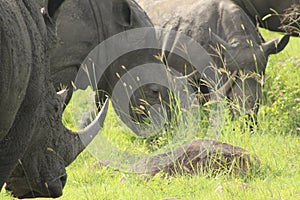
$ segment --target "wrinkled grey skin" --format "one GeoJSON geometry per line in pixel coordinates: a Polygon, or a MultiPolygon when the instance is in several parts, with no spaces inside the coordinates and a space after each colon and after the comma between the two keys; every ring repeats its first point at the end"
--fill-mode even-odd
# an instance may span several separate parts
{"type": "Polygon", "coordinates": [[[43,100],[45,85],[45,74],[49,66],[48,59],[46,53],[48,47],[47,42],[47,31],[42,16],[38,14],[38,9],[36,5],[30,1],[17,1],[2,1],[0,7],[0,17],[1,29],[0,36],[1,44],[0,93],[1,97],[0,104],[1,119],[0,120],[0,187],[2,187],[6,179],[16,164],[19,158],[21,158],[24,152],[29,145],[33,135],[33,130],[36,125],[32,120],[34,117],[39,104],[43,100]]]}
{"type": "MultiPolygon", "coordinates": [[[[298,0],[243,0],[231,0],[235,3],[241,7],[246,13],[254,24],[258,23],[260,27],[261,27],[274,31],[283,32],[285,31],[281,28],[281,20],[282,16],[285,12],[286,9],[290,8],[293,4],[300,5],[300,1],[298,0]],[[269,14],[271,16],[264,19],[262,19],[269,14]]],[[[299,22],[295,23],[290,24],[290,25],[299,29],[300,27],[299,22]]],[[[298,35],[295,32],[294,35],[298,35]]],[[[285,25],[287,24],[282,24],[285,25]]]]}
{"type": "Polygon", "coordinates": [[[29,1],[6,1],[2,2],[0,7],[1,19],[1,84],[0,91],[1,97],[0,107],[1,111],[0,134],[0,172],[0,186],[2,187],[4,182],[18,161],[22,156],[27,147],[31,145],[32,138],[35,137],[34,132],[36,125],[34,121],[36,117],[38,108],[44,106],[44,99],[46,92],[46,82],[48,81],[45,76],[49,69],[49,60],[47,56],[48,48],[47,34],[46,27],[43,19],[39,12],[37,5],[29,1]]]}
{"type": "MultiPolygon", "coordinates": [[[[287,36],[264,43],[263,42],[253,23],[241,8],[229,0],[188,0],[184,1],[176,0],[160,0],[156,1],[138,0],[138,3],[144,8],[155,25],[162,27],[180,31],[193,38],[207,50],[212,56],[218,68],[225,68],[232,73],[236,70],[240,70],[236,77],[235,83],[227,93],[226,96],[232,100],[237,99],[241,111],[248,113],[257,112],[257,103],[261,98],[261,84],[252,74],[260,75],[264,74],[269,55],[280,52],[287,44],[289,40],[289,36],[287,36]],[[217,48],[221,50],[221,60],[215,51],[217,48]],[[242,82],[243,74],[248,75],[242,82]]],[[[179,71],[184,72],[182,67],[186,63],[180,62],[171,55],[168,60],[169,65],[179,71]]],[[[222,74],[223,84],[227,81],[227,76],[222,74]]],[[[213,77],[206,77],[207,81],[213,80],[213,77]]],[[[195,79],[200,78],[198,75],[195,79]]]]}
{"type": "MultiPolygon", "coordinates": [[[[75,133],[64,127],[61,121],[63,105],[61,97],[57,95],[50,78],[49,50],[55,46],[54,17],[55,12],[63,1],[57,1],[49,0],[48,8],[52,15],[43,17],[36,2],[30,0],[14,1],[10,0],[2,2],[0,6],[1,24],[1,73],[1,85],[0,89],[1,97],[1,117],[5,116],[6,123],[11,124],[10,127],[0,124],[1,133],[0,146],[0,187],[6,182],[8,189],[12,190],[13,195],[19,198],[42,197],[58,197],[62,195],[62,190],[66,182],[66,175],[65,166],[69,165],[93,138],[97,132],[93,124],[83,131],[75,133]]],[[[96,119],[102,125],[107,109],[107,102],[96,119]]]]}

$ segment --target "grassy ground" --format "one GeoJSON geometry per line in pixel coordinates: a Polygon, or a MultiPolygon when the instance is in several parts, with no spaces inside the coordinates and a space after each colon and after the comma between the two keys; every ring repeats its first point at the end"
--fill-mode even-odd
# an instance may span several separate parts
{"type": "MultiPolygon", "coordinates": [[[[246,127],[244,121],[240,118],[233,121],[227,120],[218,139],[244,148],[257,155],[261,161],[261,167],[246,177],[234,177],[227,175],[220,175],[212,178],[207,175],[181,176],[161,178],[161,174],[148,180],[138,175],[128,173],[122,170],[117,170],[99,165],[98,160],[87,151],[83,152],[74,163],[68,167],[68,181],[61,199],[142,199],[161,199],[167,197],[175,197],[179,199],[300,199],[300,130],[296,130],[300,125],[300,38],[292,38],[287,48],[280,54],[271,56],[267,69],[264,90],[264,102],[260,109],[258,118],[259,125],[252,134],[246,127]]],[[[105,123],[104,135],[108,136],[114,144],[120,148],[136,152],[148,152],[158,147],[164,141],[164,137],[158,138],[153,146],[148,140],[136,139],[126,134],[130,131],[117,120],[111,108],[105,123]]],[[[65,121],[69,126],[73,126],[72,121],[76,117],[69,111],[77,106],[72,106],[65,115],[65,121]]],[[[263,31],[263,35],[268,39],[278,37],[278,34],[263,31]]],[[[0,199],[10,199],[9,193],[1,192],[0,199]]],[[[196,129],[198,137],[205,137],[201,129],[196,129]]],[[[193,130],[189,129],[181,131],[189,132],[193,130]]]]}

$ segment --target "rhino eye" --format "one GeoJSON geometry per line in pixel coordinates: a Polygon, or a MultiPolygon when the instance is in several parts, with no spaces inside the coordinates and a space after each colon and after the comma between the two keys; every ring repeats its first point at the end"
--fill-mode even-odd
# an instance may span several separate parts
{"type": "Polygon", "coordinates": [[[159,92],[159,87],[156,85],[151,85],[150,88],[153,94],[158,94],[159,92]]]}

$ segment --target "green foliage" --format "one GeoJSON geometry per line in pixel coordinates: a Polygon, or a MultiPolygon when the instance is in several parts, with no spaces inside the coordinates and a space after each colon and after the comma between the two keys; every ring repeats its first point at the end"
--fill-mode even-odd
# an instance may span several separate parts
{"type": "Polygon", "coordinates": [[[275,133],[290,133],[297,134],[297,127],[300,127],[300,76],[300,58],[299,54],[300,50],[299,42],[299,38],[291,38],[290,44],[284,52],[280,54],[272,56],[269,62],[266,73],[267,74],[264,92],[265,100],[264,104],[261,107],[260,114],[262,118],[261,122],[266,129],[266,125],[275,133]]]}

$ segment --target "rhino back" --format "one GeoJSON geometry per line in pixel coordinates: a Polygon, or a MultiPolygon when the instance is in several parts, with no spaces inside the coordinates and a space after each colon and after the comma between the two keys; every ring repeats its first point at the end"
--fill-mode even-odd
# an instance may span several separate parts
{"type": "MultiPolygon", "coordinates": [[[[293,4],[296,5],[300,6],[300,1],[298,0],[275,0],[277,1],[269,0],[263,0],[265,1],[257,0],[232,0],[232,3],[233,2],[242,8],[247,14],[250,18],[254,24],[258,24],[261,27],[274,31],[285,32],[283,31],[285,30],[281,29],[282,21],[282,15],[285,13],[286,9],[290,8],[293,4]]],[[[292,23],[288,25],[292,26],[293,26],[299,29],[299,21],[297,25],[297,23],[292,23]]],[[[287,25],[286,23],[283,23],[283,25],[287,25]]]]}

